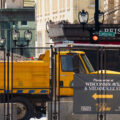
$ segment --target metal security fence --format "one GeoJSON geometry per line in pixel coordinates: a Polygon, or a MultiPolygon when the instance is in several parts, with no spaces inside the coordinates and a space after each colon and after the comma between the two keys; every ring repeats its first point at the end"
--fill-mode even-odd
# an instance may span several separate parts
{"type": "MultiPolygon", "coordinates": [[[[15,88],[22,88],[19,86],[23,84],[21,84],[21,79],[25,76],[21,76],[22,71],[20,67],[21,65],[20,63],[24,63],[31,61],[32,59],[35,55],[35,49],[29,52],[29,49],[25,49],[26,47],[35,46],[35,41],[34,36],[35,38],[34,18],[32,15],[32,8],[30,11],[30,17],[26,15],[26,18],[22,18],[21,14],[22,15],[27,11],[15,11],[7,10],[9,11],[3,10],[1,12],[2,18],[0,23],[0,119],[3,120],[14,120],[18,119],[25,120],[29,119],[32,115],[37,117],[41,116],[41,113],[41,109],[37,111],[40,111],[39,113],[36,113],[35,109],[39,109],[36,106],[36,108],[32,105],[28,104],[26,99],[24,99],[24,95],[25,97],[27,92],[28,94],[34,94],[34,90],[30,90],[26,92],[21,92],[21,89],[12,89],[15,88]],[[12,12],[12,15],[17,17],[12,18],[11,14],[8,13],[12,12]],[[18,14],[15,14],[19,12],[21,13],[19,16],[15,16],[18,14]],[[26,104],[31,106],[27,107],[23,105],[26,104]],[[25,27],[25,25],[27,25],[30,27],[25,27]],[[31,113],[30,108],[32,108],[32,112],[31,113]],[[21,102],[21,99],[23,100],[25,101],[21,102]],[[29,117],[27,114],[25,113],[29,113],[29,117]],[[16,96],[20,96],[18,97],[16,99],[16,96]],[[16,65],[16,67],[12,66],[16,65]]],[[[27,80],[31,77],[27,76],[29,71],[26,67],[26,75],[24,74],[28,78],[27,80]]],[[[47,91],[43,90],[42,93],[43,94],[47,91]]],[[[35,95],[35,100],[39,98],[35,95]]],[[[28,80],[25,84],[30,83],[28,80]]],[[[23,69],[25,65],[25,63],[24,65],[22,64],[23,69]]],[[[39,103],[38,101],[39,106],[41,106],[39,103]]]]}
{"type": "Polygon", "coordinates": [[[9,74],[10,76],[9,72],[9,68],[8,70],[9,66],[8,68],[9,64],[8,57],[9,57],[6,51],[6,49],[1,47],[0,50],[0,119],[3,120],[9,120],[7,119],[11,120],[15,120],[16,118],[15,104],[10,104],[9,101],[10,100],[9,97],[9,91],[10,93],[9,88],[9,82],[10,84],[9,79],[9,74]]]}
{"type": "Polygon", "coordinates": [[[71,45],[65,45],[53,47],[28,47],[13,47],[9,53],[2,47],[0,51],[1,55],[0,60],[0,82],[1,80],[0,89],[0,102],[2,112],[0,117],[5,119],[5,120],[9,119],[14,120],[14,119],[23,120],[28,120],[32,117],[40,118],[44,115],[47,116],[48,120],[97,120],[107,120],[114,119],[119,120],[120,107],[119,100],[120,99],[119,95],[120,85],[119,81],[120,69],[119,67],[120,63],[120,53],[119,55],[120,46],[100,45],[82,45],[75,44],[71,45]],[[39,56],[35,56],[35,50],[44,51],[39,56]],[[27,50],[32,56],[23,56],[27,50]],[[20,54],[21,49],[23,54],[20,54]]]}
{"type": "MultiPolygon", "coordinates": [[[[55,79],[53,73],[54,75],[54,55],[53,48],[52,46],[50,47],[39,48],[31,47],[18,47],[12,48],[8,55],[8,53],[5,49],[1,49],[0,54],[1,52],[0,63],[0,76],[1,81],[0,92],[1,112],[0,119],[11,120],[28,120],[32,117],[35,117],[40,118],[44,115],[46,115],[46,103],[49,101],[52,105],[53,95],[53,79],[55,79]],[[26,57],[22,55],[18,54],[20,53],[18,52],[22,50],[23,55],[25,51],[29,51],[30,52],[32,56],[26,57]],[[44,53],[39,55],[40,56],[35,56],[35,52],[36,50],[40,50],[44,51],[44,53]]],[[[51,110],[52,112],[52,108],[51,106],[51,110]]]]}
{"type": "MultiPolygon", "coordinates": [[[[5,86],[6,72],[6,68],[5,59],[6,61],[5,53],[5,49],[3,48],[1,48],[0,51],[1,54],[0,55],[1,55],[0,60],[1,58],[0,63],[1,73],[0,71],[1,75],[0,74],[1,78],[0,76],[1,80],[0,89],[1,93],[5,93],[3,92],[7,90],[7,87],[5,86]]],[[[2,116],[4,120],[6,116],[7,118],[7,114],[5,114],[6,109],[5,106],[4,102],[5,102],[6,95],[1,94],[0,96],[0,100],[2,104],[3,103],[2,105],[1,103],[2,108],[1,106],[2,110],[0,110],[5,112],[1,112],[1,116],[2,116]]]]}
{"type": "MultiPolygon", "coordinates": [[[[120,46],[102,45],[83,45],[73,44],[73,45],[66,46],[68,45],[62,46],[62,45],[55,48],[56,73],[55,86],[55,96],[53,108],[53,115],[54,115],[52,119],[59,120],[75,119],[80,120],[100,120],[119,119],[120,116],[118,115],[120,111],[119,110],[119,84],[120,86],[119,79],[120,72],[119,65],[119,50],[120,46]]],[[[50,119],[52,118],[48,115],[50,119]]]]}
{"type": "MultiPolygon", "coordinates": [[[[40,48],[32,47],[13,47],[9,50],[5,48],[1,48],[0,51],[0,102],[0,112],[0,119],[9,120],[29,120],[31,117],[35,117],[40,118],[44,115],[46,115],[46,111],[47,105],[46,107],[48,100],[52,105],[53,103],[53,96],[54,92],[52,91],[56,88],[52,88],[54,87],[55,71],[54,66],[55,68],[55,54],[54,49],[51,45],[51,47],[44,47],[40,48]],[[40,56],[35,56],[35,52],[36,50],[40,51],[44,51],[44,53],[39,55],[40,56]],[[26,56],[26,50],[28,54],[30,52],[29,56],[26,56]],[[22,55],[21,53],[20,51],[22,51],[22,55]]],[[[52,106],[51,108],[51,112],[52,110],[52,106]]]]}
{"type": "Polygon", "coordinates": [[[52,61],[53,48],[48,47],[40,48],[30,47],[22,48],[18,47],[16,48],[12,48],[11,65],[11,93],[12,91],[11,101],[17,103],[17,109],[21,111],[17,113],[17,119],[26,120],[32,118],[30,117],[35,117],[39,118],[42,117],[43,114],[46,114],[46,102],[48,101],[52,101],[52,96],[53,88],[52,84],[53,78],[52,68],[53,69],[52,65],[53,65],[52,61]],[[24,55],[24,51],[28,50],[30,53],[34,53],[35,49],[36,50],[41,50],[45,52],[36,57],[35,54],[32,54],[35,56],[25,57],[18,55],[16,56],[17,51],[22,49],[23,51],[23,53],[24,55]]]}

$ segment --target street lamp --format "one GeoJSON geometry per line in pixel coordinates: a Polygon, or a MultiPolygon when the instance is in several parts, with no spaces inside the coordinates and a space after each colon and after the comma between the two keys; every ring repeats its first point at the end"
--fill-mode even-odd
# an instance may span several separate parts
{"type": "Polygon", "coordinates": [[[99,16],[98,20],[99,18],[99,23],[102,24],[104,23],[104,12],[99,11],[99,16]]]}
{"type": "Polygon", "coordinates": [[[78,19],[81,25],[82,24],[87,24],[88,22],[88,20],[89,16],[87,11],[82,10],[82,12],[81,10],[78,14],[78,19]]]}
{"type": "Polygon", "coordinates": [[[88,23],[88,21],[89,15],[87,11],[82,10],[82,12],[81,10],[78,14],[78,19],[81,25],[82,23],[83,26],[83,32],[84,30],[84,25],[88,23]]]}
{"type": "Polygon", "coordinates": [[[32,32],[30,30],[26,30],[24,33],[24,38],[25,36],[26,41],[30,41],[32,38],[32,32]]]}
{"type": "Polygon", "coordinates": [[[0,39],[0,47],[4,47],[6,42],[6,41],[4,37],[3,37],[1,38],[0,39]]]}
{"type": "Polygon", "coordinates": [[[25,46],[28,46],[30,41],[31,41],[32,37],[32,32],[30,30],[26,30],[24,33],[24,36],[26,43],[27,41],[27,45],[25,46]]]}
{"type": "Polygon", "coordinates": [[[14,43],[15,41],[15,46],[17,46],[16,43],[19,39],[20,37],[20,32],[17,30],[13,30],[12,36],[13,38],[14,43]]]}
{"type": "Polygon", "coordinates": [[[28,46],[29,46],[29,42],[31,41],[32,37],[32,32],[30,30],[26,30],[24,33],[24,40],[20,41],[19,38],[20,40],[20,32],[16,30],[13,30],[13,34],[12,35],[14,43],[15,41],[15,46],[16,46],[20,47],[20,54],[23,55],[23,47],[28,46]]]}

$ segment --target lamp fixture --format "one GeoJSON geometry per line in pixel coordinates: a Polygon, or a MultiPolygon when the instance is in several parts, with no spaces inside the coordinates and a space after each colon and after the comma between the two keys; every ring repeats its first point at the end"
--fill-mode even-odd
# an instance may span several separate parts
{"type": "Polygon", "coordinates": [[[24,38],[25,36],[26,41],[30,41],[32,38],[32,32],[30,30],[26,30],[24,33],[24,38]]]}
{"type": "Polygon", "coordinates": [[[83,10],[79,12],[78,15],[78,19],[81,25],[82,24],[87,24],[88,22],[89,15],[87,11],[83,10]]]}

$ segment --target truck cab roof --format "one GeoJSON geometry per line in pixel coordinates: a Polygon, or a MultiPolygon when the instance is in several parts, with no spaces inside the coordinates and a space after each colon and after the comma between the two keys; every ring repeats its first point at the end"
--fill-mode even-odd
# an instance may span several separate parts
{"type": "MultiPolygon", "coordinates": [[[[70,54],[85,54],[85,52],[81,51],[60,51],[60,55],[64,55],[72,53],[70,54]]],[[[58,51],[58,53],[59,53],[59,52],[58,51]]]]}

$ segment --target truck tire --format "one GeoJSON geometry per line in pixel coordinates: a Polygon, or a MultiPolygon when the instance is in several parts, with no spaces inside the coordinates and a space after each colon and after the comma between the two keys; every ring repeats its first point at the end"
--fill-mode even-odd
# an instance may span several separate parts
{"type": "Polygon", "coordinates": [[[29,120],[32,116],[34,112],[33,113],[34,109],[34,108],[31,102],[25,98],[23,97],[14,97],[9,101],[12,103],[16,103],[17,109],[17,120],[29,120]]]}
{"type": "Polygon", "coordinates": [[[42,117],[42,113],[38,112],[36,112],[35,115],[36,118],[39,119],[42,117]]]}

